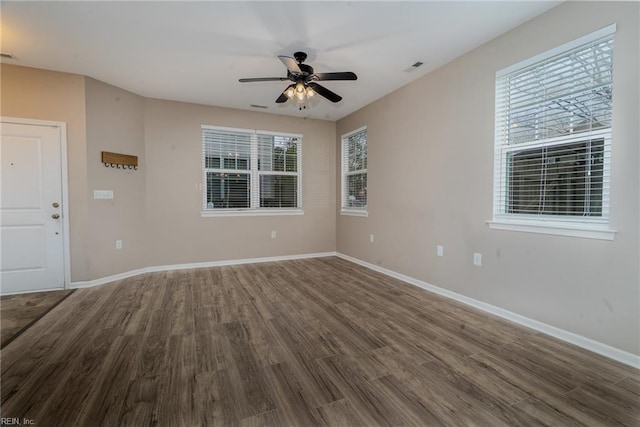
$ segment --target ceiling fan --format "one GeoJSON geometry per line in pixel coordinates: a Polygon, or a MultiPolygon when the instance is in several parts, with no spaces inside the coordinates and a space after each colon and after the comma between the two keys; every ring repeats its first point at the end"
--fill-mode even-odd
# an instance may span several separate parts
{"type": "Polygon", "coordinates": [[[356,74],[352,72],[340,72],[314,73],[314,69],[309,65],[303,63],[307,57],[306,52],[294,52],[294,58],[286,56],[277,56],[287,68],[287,77],[240,78],[240,82],[288,81],[293,81],[281,94],[275,101],[277,103],[284,103],[290,99],[294,100],[300,105],[300,109],[306,108],[303,103],[308,99],[312,97],[317,93],[330,101],[335,103],[341,101],[342,97],[323,86],[317,83],[318,81],[343,80],[357,80],[356,74]]]}

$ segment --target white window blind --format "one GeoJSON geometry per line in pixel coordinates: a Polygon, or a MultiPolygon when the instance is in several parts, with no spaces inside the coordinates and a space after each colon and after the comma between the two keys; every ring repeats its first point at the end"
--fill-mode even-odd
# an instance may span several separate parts
{"type": "Polygon", "coordinates": [[[260,182],[260,196],[259,207],[264,208],[299,208],[298,196],[299,192],[299,142],[301,138],[277,135],[257,134],[258,160],[258,174],[260,182]]]}
{"type": "Polygon", "coordinates": [[[203,126],[202,131],[203,163],[203,210],[208,211],[229,211],[288,210],[301,208],[301,146],[302,136],[240,129],[233,129],[203,126]]]}
{"type": "Polygon", "coordinates": [[[366,211],[368,202],[367,197],[367,129],[364,127],[342,136],[342,211],[366,211]]]}
{"type": "Polygon", "coordinates": [[[494,201],[494,220],[502,218],[519,218],[541,220],[590,222],[599,223],[608,221],[613,74],[613,39],[615,24],[496,74],[496,119],[494,201]]]}

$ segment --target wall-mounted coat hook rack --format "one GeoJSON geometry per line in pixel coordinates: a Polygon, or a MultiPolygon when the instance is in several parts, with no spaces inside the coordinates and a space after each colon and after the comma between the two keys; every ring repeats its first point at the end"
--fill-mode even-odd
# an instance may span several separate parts
{"type": "Polygon", "coordinates": [[[131,169],[138,170],[138,157],[136,156],[122,154],[102,151],[102,162],[106,167],[110,167],[120,169],[131,169]]]}

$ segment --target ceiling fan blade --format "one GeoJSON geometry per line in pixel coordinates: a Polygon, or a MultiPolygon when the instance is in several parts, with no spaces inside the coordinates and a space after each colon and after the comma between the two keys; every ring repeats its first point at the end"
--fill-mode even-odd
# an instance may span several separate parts
{"type": "Polygon", "coordinates": [[[290,80],[286,77],[264,77],[262,78],[243,78],[239,79],[239,82],[255,82],[274,81],[283,81],[290,80]]]}
{"type": "Polygon", "coordinates": [[[284,103],[289,99],[286,95],[286,91],[290,88],[294,87],[296,85],[292,84],[287,87],[276,100],[275,102],[278,103],[284,103]]]}
{"type": "Polygon", "coordinates": [[[316,92],[327,99],[334,103],[338,102],[342,100],[342,97],[338,95],[330,90],[316,83],[312,82],[308,83],[309,88],[310,87],[316,92]]]}
{"type": "Polygon", "coordinates": [[[278,56],[278,57],[283,63],[291,73],[299,74],[303,73],[302,72],[295,59],[290,57],[284,56],[278,56]]]}
{"type": "Polygon", "coordinates": [[[357,80],[357,75],[352,72],[330,72],[328,73],[317,73],[313,76],[315,76],[315,80],[319,81],[336,80],[357,80]]]}

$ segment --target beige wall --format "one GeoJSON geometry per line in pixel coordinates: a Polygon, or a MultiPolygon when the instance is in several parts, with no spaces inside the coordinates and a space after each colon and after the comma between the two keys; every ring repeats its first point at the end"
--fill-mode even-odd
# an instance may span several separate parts
{"type": "Polygon", "coordinates": [[[145,118],[148,237],[149,265],[161,265],[313,253],[335,251],[335,123],[331,122],[165,101],[148,99],[145,103],[145,118]],[[302,159],[304,216],[201,217],[202,202],[201,129],[202,124],[210,125],[303,134],[302,159]],[[271,239],[271,231],[277,231],[277,239],[271,239]]]}
{"type": "Polygon", "coordinates": [[[337,125],[337,145],[340,135],[364,125],[368,126],[369,157],[368,172],[369,218],[339,216],[337,222],[337,251],[598,341],[635,354],[640,354],[639,200],[638,196],[639,86],[639,3],[567,2],[560,6],[339,121],[337,125]],[[611,191],[611,227],[619,231],[614,241],[607,241],[493,230],[484,223],[492,217],[494,80],[496,71],[614,22],[619,23],[615,39],[614,110],[611,191]],[[475,267],[472,263],[473,252],[483,253],[483,266],[475,267]],[[436,244],[444,245],[444,258],[435,257],[436,244]],[[369,234],[375,234],[375,243],[369,243],[369,234]]]}
{"type": "Polygon", "coordinates": [[[68,169],[70,222],[71,275],[73,282],[90,279],[89,254],[89,243],[86,237],[89,224],[89,194],[87,176],[87,154],[85,102],[85,77],[81,76],[10,65],[0,64],[1,99],[1,116],[65,122],[67,126],[68,169]]]}
{"type": "Polygon", "coordinates": [[[87,148],[89,204],[89,228],[84,238],[89,250],[88,254],[92,279],[104,277],[114,274],[147,267],[145,200],[145,176],[144,99],[134,94],[90,78],[86,78],[86,114],[87,148]],[[139,166],[138,170],[127,170],[105,167],[101,162],[101,151],[106,151],[138,156],[139,166]],[[110,200],[94,200],[92,196],[93,190],[114,190],[114,198],[110,200]],[[115,240],[123,240],[122,250],[115,250],[115,240]]]}
{"type": "Polygon", "coordinates": [[[326,252],[335,250],[335,123],[331,122],[149,99],[87,77],[2,64],[2,115],[6,116],[66,122],[68,131],[72,282],[92,280],[149,266],[153,266],[326,252]],[[302,158],[304,215],[292,216],[227,217],[201,218],[201,128],[203,124],[303,134],[302,158]],[[139,156],[140,166],[137,171],[107,168],[100,162],[102,150],[139,156]],[[114,190],[114,200],[93,200],[93,190],[114,190]],[[115,250],[115,240],[123,240],[123,250],[115,250]],[[271,239],[271,231],[277,231],[277,238],[271,239]]]}

